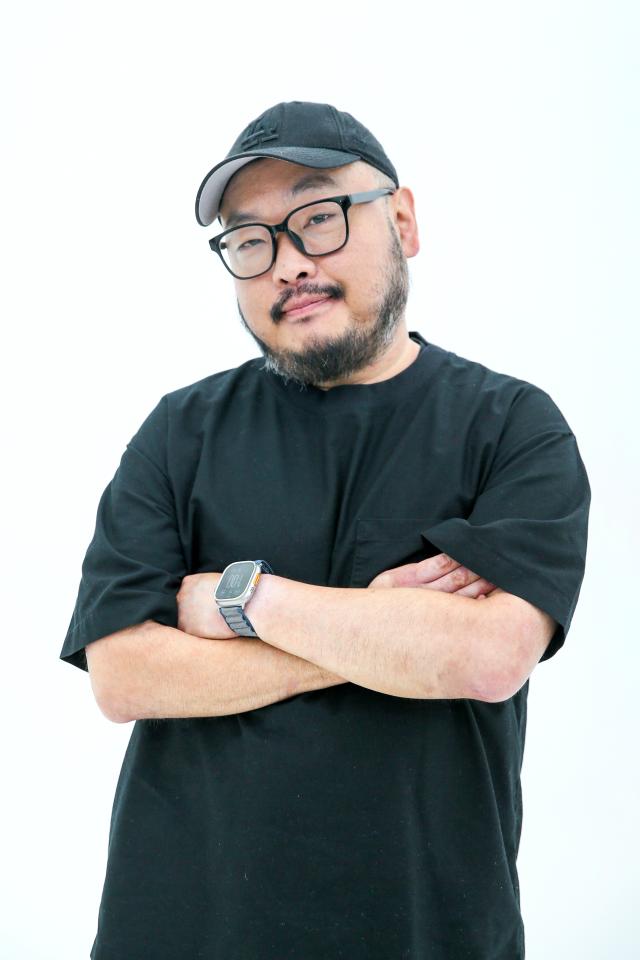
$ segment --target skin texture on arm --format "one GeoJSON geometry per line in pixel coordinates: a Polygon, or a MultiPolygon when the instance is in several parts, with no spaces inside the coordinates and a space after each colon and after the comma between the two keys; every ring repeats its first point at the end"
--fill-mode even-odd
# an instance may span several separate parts
{"type": "Polygon", "coordinates": [[[101,710],[112,722],[127,722],[137,719],[219,716],[244,712],[283,700],[300,693],[346,682],[312,663],[254,638],[239,638],[233,634],[226,640],[204,639],[153,621],[146,621],[87,644],[86,652],[93,693],[101,710]]]}
{"type": "MultiPolygon", "coordinates": [[[[127,722],[134,719],[225,715],[253,709],[305,692],[345,682],[345,678],[314,663],[259,639],[237,637],[225,623],[212,600],[212,592],[221,574],[207,573],[184,577],[177,599],[179,611],[178,629],[149,621],[118,632],[87,645],[87,657],[94,694],[103,713],[114,722],[127,722]]],[[[370,589],[409,584],[427,589],[456,592],[462,596],[482,598],[492,585],[450,559],[441,556],[416,564],[409,564],[381,574],[370,585],[370,589]]],[[[408,695],[426,696],[421,687],[417,685],[408,695]]],[[[258,595],[251,599],[252,616],[258,595]]],[[[384,588],[383,593],[389,597],[391,591],[384,588]]],[[[390,677],[387,687],[395,681],[390,677]]]]}
{"type": "Polygon", "coordinates": [[[499,661],[495,654],[503,627],[501,613],[492,600],[477,604],[472,598],[430,590],[400,587],[391,590],[325,587],[307,584],[268,574],[261,579],[251,617],[255,629],[266,642],[302,657],[361,686],[394,696],[414,698],[465,698],[484,699],[488,697],[487,677],[492,676],[492,689],[504,691],[512,685],[514,671],[506,658],[499,661]]]}
{"type": "MultiPolygon", "coordinates": [[[[493,701],[506,700],[519,690],[541,657],[556,627],[553,618],[522,598],[495,587],[444,554],[382,572],[366,589],[325,587],[303,583],[266,573],[250,603],[250,620],[263,640],[309,661],[352,682],[387,694],[417,698],[469,698],[493,701]],[[475,604],[470,601],[485,594],[484,602],[475,604]]],[[[221,574],[206,573],[184,578],[179,594],[179,627],[203,637],[219,637],[222,618],[209,598],[221,574]]]]}

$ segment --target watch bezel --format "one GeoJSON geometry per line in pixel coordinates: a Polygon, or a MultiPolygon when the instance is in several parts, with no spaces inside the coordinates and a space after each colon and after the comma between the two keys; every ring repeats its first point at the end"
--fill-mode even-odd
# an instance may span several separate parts
{"type": "Polygon", "coordinates": [[[241,561],[234,561],[226,566],[217,585],[214,593],[214,597],[219,606],[234,606],[245,603],[250,597],[254,590],[262,571],[259,565],[254,561],[239,560],[241,561]],[[247,583],[241,592],[233,597],[228,597],[221,600],[218,596],[218,591],[224,581],[225,575],[234,567],[248,563],[252,563],[253,567],[248,577],[247,583]]]}

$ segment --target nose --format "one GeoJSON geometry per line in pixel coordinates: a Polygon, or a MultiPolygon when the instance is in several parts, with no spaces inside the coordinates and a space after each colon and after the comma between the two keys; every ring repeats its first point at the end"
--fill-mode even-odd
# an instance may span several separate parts
{"type": "Polygon", "coordinates": [[[278,285],[288,285],[293,281],[304,277],[315,276],[317,269],[313,258],[301,251],[287,234],[283,232],[276,237],[276,259],[272,268],[274,282],[278,285]]]}

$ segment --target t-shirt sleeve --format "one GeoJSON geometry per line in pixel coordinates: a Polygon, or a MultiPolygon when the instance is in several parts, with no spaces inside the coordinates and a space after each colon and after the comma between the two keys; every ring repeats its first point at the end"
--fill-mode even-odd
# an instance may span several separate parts
{"type": "Polygon", "coordinates": [[[77,598],[60,658],[84,670],[88,669],[85,650],[87,644],[119,630],[151,619],[169,626],[177,626],[176,596],[182,579],[186,574],[184,555],[178,530],[173,492],[167,473],[166,445],[167,431],[167,399],[165,394],[127,445],[115,474],[100,497],[93,536],[84,558],[77,598]]]}
{"type": "Polygon", "coordinates": [[[423,531],[423,535],[437,548],[506,592],[517,595],[550,614],[558,624],[541,661],[551,658],[564,643],[577,602],[585,570],[591,491],[586,471],[574,435],[561,412],[549,395],[533,384],[527,384],[512,402],[486,479],[468,516],[448,518],[423,531]]]}

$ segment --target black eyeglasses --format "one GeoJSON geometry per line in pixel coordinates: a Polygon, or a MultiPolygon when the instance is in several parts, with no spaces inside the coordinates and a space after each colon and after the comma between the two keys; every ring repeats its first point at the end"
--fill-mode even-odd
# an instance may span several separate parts
{"type": "Polygon", "coordinates": [[[210,248],[218,254],[228,271],[237,279],[251,279],[269,271],[274,264],[277,254],[277,232],[286,233],[299,251],[310,257],[321,256],[335,252],[345,246],[349,238],[348,208],[352,206],[373,201],[383,196],[395,193],[395,189],[380,189],[328,198],[303,205],[291,211],[282,223],[275,225],[259,223],[250,223],[230,228],[209,240],[210,248]]]}

